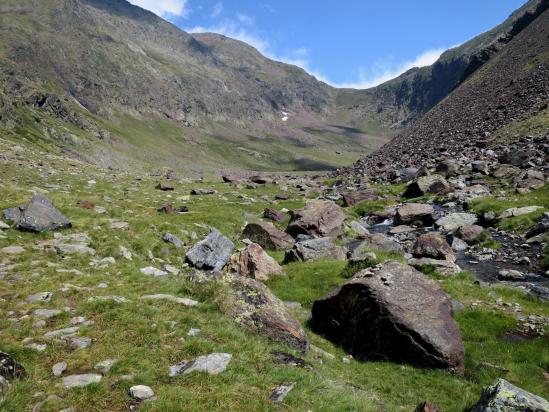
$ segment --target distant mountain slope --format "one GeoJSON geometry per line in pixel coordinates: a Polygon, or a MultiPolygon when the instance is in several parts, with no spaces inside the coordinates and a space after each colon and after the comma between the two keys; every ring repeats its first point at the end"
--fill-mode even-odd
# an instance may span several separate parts
{"type": "Polygon", "coordinates": [[[340,90],[338,100],[343,111],[353,111],[357,116],[360,112],[364,116],[375,117],[388,127],[398,128],[411,124],[442,100],[454,89],[485,63],[516,35],[534,18],[547,7],[545,0],[530,0],[512,14],[505,22],[459,46],[445,52],[433,65],[425,67],[412,69],[398,77],[372,89],[364,90],[340,90]]]}
{"type": "Polygon", "coordinates": [[[549,11],[546,0],[543,4],[544,11],[531,21],[487,62],[446,98],[422,118],[380,149],[355,165],[355,172],[373,174],[386,171],[389,164],[392,171],[401,167],[431,165],[440,156],[457,158],[467,154],[469,148],[483,147],[502,142],[509,142],[530,134],[549,137],[549,11]]]}

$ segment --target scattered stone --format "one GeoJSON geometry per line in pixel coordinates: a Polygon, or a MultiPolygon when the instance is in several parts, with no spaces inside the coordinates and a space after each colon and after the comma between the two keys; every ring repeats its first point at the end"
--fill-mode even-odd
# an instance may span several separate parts
{"type": "Polygon", "coordinates": [[[239,251],[232,256],[229,265],[229,270],[242,276],[248,276],[264,282],[268,280],[273,276],[285,274],[282,267],[270,256],[265,252],[261,246],[255,243],[251,243],[243,250],[239,251]]]}
{"type": "Polygon", "coordinates": [[[459,173],[460,166],[459,165],[456,161],[447,159],[438,163],[436,167],[435,172],[447,178],[450,177],[457,176],[459,173]]]}
{"type": "Polygon", "coordinates": [[[222,234],[216,229],[212,227],[210,234],[203,240],[194,245],[186,254],[186,260],[193,266],[199,269],[219,271],[224,267],[230,258],[234,248],[233,242],[228,238],[222,234]]]}
{"type": "Polygon", "coordinates": [[[323,237],[321,238],[316,238],[297,242],[292,249],[286,252],[284,261],[285,263],[292,262],[303,262],[320,259],[345,260],[347,252],[343,247],[335,245],[331,237],[323,237]]]}
{"type": "Polygon", "coordinates": [[[269,399],[274,402],[282,402],[294,387],[296,382],[292,382],[294,383],[281,384],[274,388],[271,394],[270,395],[269,399]]]}
{"type": "Polygon", "coordinates": [[[433,267],[436,272],[442,275],[449,276],[461,273],[462,271],[460,267],[453,262],[447,260],[443,260],[428,258],[413,258],[408,260],[408,264],[412,266],[417,269],[421,269],[425,267],[433,267]]]}
{"type": "Polygon", "coordinates": [[[70,221],[58,211],[48,199],[41,195],[35,195],[28,204],[4,211],[5,218],[14,222],[17,229],[24,231],[34,232],[38,233],[66,228],[71,226],[70,221]]]}
{"type": "Polygon", "coordinates": [[[129,391],[130,395],[133,398],[138,401],[142,401],[150,399],[154,397],[155,396],[154,392],[150,387],[143,385],[136,385],[131,387],[129,391]]]}
{"type": "Polygon", "coordinates": [[[31,343],[27,345],[24,346],[27,348],[34,350],[38,352],[43,352],[47,349],[47,345],[45,344],[31,343]]]}
{"type": "Polygon", "coordinates": [[[53,365],[52,370],[52,374],[56,377],[58,377],[62,375],[63,373],[67,368],[67,363],[65,362],[60,362],[53,365]]]}
{"type": "Polygon", "coordinates": [[[481,160],[476,160],[472,162],[471,163],[471,167],[473,172],[480,173],[486,175],[490,174],[489,173],[487,163],[481,160]]]}
{"type": "Polygon", "coordinates": [[[333,291],[325,298],[315,302],[312,311],[312,321],[315,328],[331,340],[339,343],[354,356],[363,359],[389,359],[429,367],[452,369],[463,373],[464,350],[458,328],[452,317],[452,307],[449,299],[438,283],[409,266],[393,261],[360,272],[342,287],[333,291]]]}
{"type": "Polygon", "coordinates": [[[155,189],[163,191],[174,191],[175,189],[174,185],[170,183],[166,182],[159,182],[155,187],[155,189]]]}
{"type": "Polygon", "coordinates": [[[141,300],[165,300],[176,303],[186,306],[194,306],[198,305],[199,302],[196,301],[191,299],[178,297],[166,294],[156,294],[152,295],[145,295],[140,297],[141,300]]]}
{"type": "Polygon", "coordinates": [[[75,349],[84,349],[90,347],[92,342],[92,339],[88,337],[77,337],[71,339],[71,346],[75,349]]]}
{"type": "Polygon", "coordinates": [[[498,278],[499,280],[508,281],[523,281],[526,279],[525,278],[524,274],[517,270],[509,270],[503,269],[498,272],[498,278]]]}
{"type": "Polygon", "coordinates": [[[459,238],[455,236],[454,236],[452,240],[452,245],[451,243],[452,249],[456,252],[461,252],[465,251],[469,248],[468,244],[459,238]]]}
{"type": "Polygon", "coordinates": [[[285,214],[280,212],[275,209],[271,208],[266,208],[263,213],[263,217],[270,220],[278,222],[283,222],[285,219],[285,214]]]}
{"type": "Polygon", "coordinates": [[[33,303],[37,302],[48,303],[50,302],[53,296],[53,292],[41,292],[43,293],[39,293],[31,295],[26,298],[27,303],[33,303]]]}
{"type": "Polygon", "coordinates": [[[119,245],[119,252],[120,256],[129,261],[133,261],[133,257],[130,251],[125,247],[121,245],[119,245]]]}
{"type": "Polygon", "coordinates": [[[87,299],[89,303],[100,302],[112,302],[121,304],[122,303],[127,303],[128,301],[129,300],[121,296],[109,295],[111,296],[93,296],[87,299]]]}
{"type": "Polygon", "coordinates": [[[205,372],[212,375],[216,375],[225,371],[233,355],[226,353],[212,353],[212,354],[201,356],[191,361],[185,360],[177,364],[170,367],[169,372],[169,376],[172,377],[179,375],[185,375],[194,372],[194,371],[205,372]]]}
{"type": "Polygon", "coordinates": [[[526,234],[526,238],[530,239],[536,236],[549,231],[549,212],[545,212],[540,219],[540,220],[536,226],[526,234]]]}
{"type": "Polygon", "coordinates": [[[367,189],[363,190],[345,193],[342,195],[343,205],[345,207],[351,207],[361,202],[368,200],[376,200],[380,198],[373,189],[367,189]]]}
{"type": "Polygon", "coordinates": [[[67,337],[75,335],[79,330],[79,326],[72,326],[74,327],[65,328],[52,331],[48,332],[44,334],[44,338],[61,337],[67,337]]]}
{"type": "Polygon", "coordinates": [[[87,234],[83,233],[70,234],[64,236],[58,233],[55,233],[53,243],[54,248],[58,254],[67,255],[80,254],[95,255],[96,251],[88,246],[91,242],[91,238],[87,234]]]}
{"type": "Polygon", "coordinates": [[[242,240],[246,238],[268,250],[285,250],[289,249],[293,246],[295,241],[291,236],[275,227],[271,222],[260,222],[256,223],[251,223],[246,226],[241,236],[242,240]]]}
{"type": "Polygon", "coordinates": [[[228,296],[224,299],[222,308],[224,312],[229,314],[236,322],[243,325],[257,333],[286,344],[302,353],[307,352],[309,345],[308,339],[301,325],[292,315],[281,300],[276,297],[264,284],[254,279],[237,276],[230,279],[231,290],[228,296]]]}
{"type": "Polygon", "coordinates": [[[484,227],[477,225],[466,225],[458,228],[457,234],[460,238],[468,244],[473,244],[478,243],[479,240],[484,231],[484,227]]]}
{"type": "Polygon", "coordinates": [[[513,217],[520,216],[532,213],[543,208],[542,206],[526,206],[528,207],[512,208],[508,209],[503,212],[499,217],[501,219],[513,217]]]}
{"type": "Polygon", "coordinates": [[[474,214],[468,213],[452,213],[439,219],[435,223],[436,226],[446,231],[451,232],[455,232],[460,228],[467,225],[472,225],[477,222],[477,218],[474,214]]]}
{"type": "Polygon", "coordinates": [[[449,245],[444,237],[437,233],[426,233],[419,236],[414,243],[412,250],[412,254],[416,257],[422,258],[424,257],[436,259],[442,259],[454,263],[456,258],[451,246],[449,245]]]}
{"type": "Polygon", "coordinates": [[[194,189],[189,193],[192,195],[198,196],[201,195],[212,195],[218,193],[214,190],[212,189],[194,189]]]}
{"type": "Polygon", "coordinates": [[[351,257],[355,259],[366,252],[370,249],[377,250],[383,252],[403,252],[403,246],[392,238],[385,235],[381,233],[372,233],[364,238],[360,243],[353,251],[351,257]]]}
{"type": "Polygon", "coordinates": [[[53,309],[38,309],[33,312],[33,314],[36,318],[43,319],[49,319],[56,316],[60,315],[62,312],[61,310],[53,309]]]}
{"type": "Polygon", "coordinates": [[[434,210],[433,206],[427,204],[415,203],[407,203],[398,207],[395,214],[394,223],[397,225],[408,224],[416,222],[420,222],[425,225],[431,225],[434,221],[433,214],[434,216],[434,210]]]}
{"type": "Polygon", "coordinates": [[[345,217],[340,207],[331,201],[314,201],[307,204],[305,208],[296,210],[291,213],[291,220],[286,232],[295,237],[296,235],[303,234],[318,237],[326,237],[324,236],[336,237],[343,234],[343,225],[345,217]]]}
{"type": "Polygon", "coordinates": [[[409,183],[403,196],[409,198],[414,198],[422,196],[428,193],[437,194],[439,195],[448,193],[453,191],[453,187],[440,175],[429,175],[427,176],[423,176],[410,183],[409,183]]]}
{"type": "Polygon", "coordinates": [[[282,364],[294,367],[297,367],[312,370],[312,366],[308,363],[302,359],[294,356],[288,353],[282,352],[273,352],[273,359],[274,363],[278,364],[282,364]]]}
{"type": "Polygon", "coordinates": [[[109,373],[112,368],[118,361],[117,359],[108,359],[103,361],[102,361],[95,364],[94,369],[99,371],[104,374],[105,374],[109,373]]]}
{"type": "Polygon", "coordinates": [[[102,379],[102,376],[98,374],[94,374],[90,373],[91,374],[83,374],[73,375],[67,376],[63,378],[62,383],[63,387],[67,389],[73,388],[84,387],[94,384],[100,383],[102,379]]]}
{"type": "Polygon", "coordinates": [[[168,272],[152,267],[148,266],[150,267],[141,268],[140,271],[143,274],[149,276],[160,277],[167,276],[168,272]]]}
{"type": "Polygon", "coordinates": [[[7,247],[1,248],[0,251],[1,254],[11,255],[15,255],[20,254],[25,252],[25,250],[23,247],[19,246],[9,246],[7,247]]]}
{"type": "Polygon", "coordinates": [[[544,399],[515,386],[503,379],[497,379],[494,383],[483,390],[481,398],[477,404],[472,408],[471,412],[509,412],[513,411],[530,412],[534,412],[549,411],[549,402],[544,399]]]}
{"type": "Polygon", "coordinates": [[[240,180],[238,176],[230,174],[224,174],[226,175],[222,175],[222,178],[223,182],[228,183],[238,182],[240,180]]]}

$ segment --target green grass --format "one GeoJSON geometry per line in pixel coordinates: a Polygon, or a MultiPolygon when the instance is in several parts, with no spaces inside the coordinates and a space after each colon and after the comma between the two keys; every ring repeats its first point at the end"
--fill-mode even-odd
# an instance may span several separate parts
{"type": "Polygon", "coordinates": [[[507,218],[503,219],[497,223],[498,227],[505,230],[512,230],[520,233],[524,233],[535,226],[544,212],[548,211],[549,205],[549,184],[543,187],[523,195],[515,193],[507,193],[504,198],[486,197],[473,200],[471,204],[471,211],[480,216],[485,212],[492,211],[499,215],[508,209],[534,205],[543,207],[543,208],[531,213],[525,215],[507,218]]]}
{"type": "MultiPolygon", "coordinates": [[[[351,273],[346,262],[322,261],[284,265],[286,276],[269,281],[268,286],[280,299],[300,302],[304,308],[294,313],[305,327],[313,344],[334,355],[336,359],[320,358],[312,351],[305,357],[315,368],[311,371],[273,364],[271,353],[276,350],[292,351],[236,325],[219,310],[218,302],[223,299],[223,288],[215,283],[204,286],[194,285],[187,280],[188,269],[183,266],[183,253],[162,241],[161,234],[168,231],[178,236],[189,245],[206,234],[210,225],[215,226],[241,246],[238,239],[245,222],[258,219],[265,207],[294,208],[303,206],[305,199],[294,187],[288,191],[293,200],[272,205],[271,201],[280,188],[272,184],[254,191],[217,183],[177,184],[175,192],[161,192],[154,189],[157,179],[145,177],[140,183],[132,175],[99,169],[76,161],[44,156],[28,146],[20,154],[33,162],[0,163],[0,178],[2,188],[1,209],[26,202],[35,190],[42,190],[74,224],[65,233],[88,232],[98,258],[113,256],[117,263],[105,268],[92,268],[89,257],[61,257],[38,243],[53,238],[51,233],[40,235],[7,230],[0,246],[23,245],[27,252],[13,257],[0,256],[1,261],[20,265],[0,282],[0,349],[13,354],[27,369],[29,377],[14,383],[0,411],[26,411],[49,395],[56,394],[61,400],[46,403],[42,411],[55,411],[72,406],[78,411],[126,411],[131,402],[127,389],[136,383],[152,386],[159,399],[141,406],[143,411],[281,411],[285,410],[344,411],[409,411],[426,398],[447,411],[463,411],[478,399],[481,389],[501,374],[481,365],[487,362],[509,369],[506,379],[545,398],[549,395],[542,373],[548,368],[547,337],[516,343],[505,342],[501,337],[517,328],[514,316],[505,308],[492,305],[498,297],[521,304],[524,315],[535,314],[549,316],[549,305],[527,297],[517,290],[494,288],[495,295],[475,284],[473,276],[465,274],[447,278],[432,273],[451,297],[464,303],[467,309],[456,316],[465,343],[467,372],[465,377],[388,362],[341,362],[344,351],[310,330],[307,321],[312,303],[344,283],[351,273]],[[62,360],[68,363],[67,374],[90,372],[94,364],[109,357],[120,360],[100,384],[82,390],[66,390],[56,387],[60,380],[51,376],[51,365],[62,360]],[[170,379],[166,376],[169,365],[216,351],[234,354],[227,370],[218,376],[196,374],[170,379]],[[73,316],[85,316],[96,324],[82,329],[81,335],[91,337],[93,342],[90,348],[74,352],[65,344],[43,339],[43,332],[66,327],[73,316]],[[142,275],[138,269],[151,265],[159,267],[160,261],[150,261],[149,251],[158,259],[182,269],[182,275],[156,279],[142,275]],[[168,302],[140,302],[140,295],[166,293],[198,300],[200,305],[188,309],[168,302]],[[34,309],[70,307],[73,311],[48,320],[44,330],[36,329],[31,314],[34,309]],[[296,382],[296,386],[283,403],[275,404],[267,400],[271,390],[281,382],[296,382]],[[159,214],[155,209],[164,202],[189,205],[190,213],[182,215],[159,214]],[[87,298],[94,295],[121,295],[130,300],[127,304],[88,303],[87,298]],[[54,291],[52,302],[44,305],[23,303],[30,293],[54,291]],[[219,191],[217,195],[192,197],[187,201],[177,201],[195,187],[211,187],[219,191]],[[85,199],[107,208],[106,216],[76,207],[77,199],[85,199]],[[48,343],[48,349],[41,355],[25,347],[25,338],[48,343]],[[110,218],[128,221],[129,231],[110,228],[110,218]],[[119,244],[132,251],[133,261],[127,261],[118,256],[119,244]],[[90,289],[59,291],[64,283],[90,289]],[[186,335],[191,326],[203,331],[193,338],[186,335]],[[85,275],[58,272],[57,269],[77,269],[85,275]],[[11,283],[11,274],[21,274],[22,280],[11,283]],[[96,288],[102,281],[109,285],[107,290],[96,288]],[[125,381],[119,377],[133,374],[133,380],[125,381]],[[95,179],[97,184],[89,189],[88,179],[95,179]],[[52,167],[57,173],[44,175],[52,167]],[[256,202],[240,198],[242,193],[256,202]],[[45,166],[35,167],[39,158],[45,166]]],[[[0,149],[11,155],[9,144],[0,139],[0,149]]],[[[380,262],[398,257],[376,253],[380,262]]],[[[272,254],[279,262],[284,254],[277,252],[272,254]]]]}

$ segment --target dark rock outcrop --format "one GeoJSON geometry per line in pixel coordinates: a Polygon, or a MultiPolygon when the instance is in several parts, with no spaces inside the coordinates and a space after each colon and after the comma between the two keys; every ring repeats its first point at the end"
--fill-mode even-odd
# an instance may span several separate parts
{"type": "Polygon", "coordinates": [[[314,302],[312,313],[313,326],[319,332],[324,334],[331,340],[340,344],[354,356],[361,359],[385,359],[410,363],[420,366],[449,369],[459,372],[463,371],[464,348],[457,325],[452,317],[452,304],[437,282],[409,266],[393,261],[358,273],[346,284],[330,293],[326,298],[314,302]]]}
{"type": "Polygon", "coordinates": [[[246,226],[241,236],[242,239],[248,239],[260,245],[267,250],[286,250],[291,248],[294,243],[294,239],[289,235],[287,233],[280,230],[271,223],[267,222],[259,222],[257,223],[251,223],[246,226]]]}
{"type": "Polygon", "coordinates": [[[14,222],[17,229],[24,231],[34,232],[38,233],[66,228],[71,226],[70,222],[60,211],[55,208],[49,199],[41,195],[35,195],[27,205],[23,205],[15,208],[5,210],[4,213],[5,218],[14,222]]]}

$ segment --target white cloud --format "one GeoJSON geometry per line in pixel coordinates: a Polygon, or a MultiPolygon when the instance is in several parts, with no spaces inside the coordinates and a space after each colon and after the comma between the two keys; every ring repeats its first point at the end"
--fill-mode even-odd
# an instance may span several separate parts
{"type": "Polygon", "coordinates": [[[185,17],[188,15],[188,10],[186,7],[187,0],[129,0],[129,2],[133,4],[148,10],[162,17],[170,16],[174,16],[185,17]]]}
{"type": "Polygon", "coordinates": [[[211,17],[213,19],[217,18],[222,12],[223,10],[223,3],[221,2],[219,2],[214,5],[211,17]]]}
{"type": "Polygon", "coordinates": [[[243,24],[247,25],[251,25],[255,24],[255,17],[248,15],[240,13],[237,14],[237,19],[243,24]]]}
{"type": "Polygon", "coordinates": [[[369,70],[362,68],[359,69],[358,78],[357,82],[339,83],[329,83],[337,87],[347,88],[364,89],[374,87],[387,81],[397,77],[412,68],[417,67],[422,67],[430,65],[434,63],[446,49],[444,48],[438,48],[425,51],[414,59],[410,61],[403,62],[395,66],[389,67],[385,64],[381,63],[376,64],[374,68],[369,70]]]}

